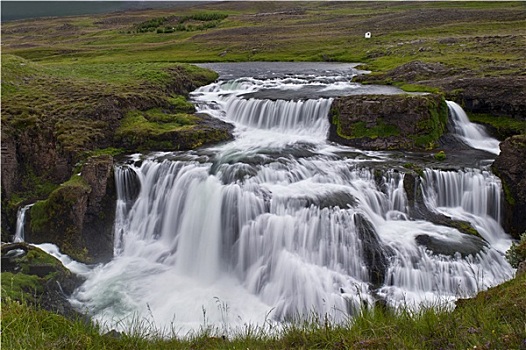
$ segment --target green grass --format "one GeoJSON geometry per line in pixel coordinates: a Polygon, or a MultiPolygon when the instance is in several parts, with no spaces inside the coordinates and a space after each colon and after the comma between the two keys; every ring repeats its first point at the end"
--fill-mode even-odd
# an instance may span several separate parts
{"type": "Polygon", "coordinates": [[[398,82],[394,84],[392,84],[407,92],[412,92],[433,93],[440,93],[441,91],[440,89],[428,86],[417,84],[408,84],[406,83],[398,82]]]}
{"type": "Polygon", "coordinates": [[[31,307],[27,302],[20,302],[7,297],[2,300],[2,346],[11,349],[208,349],[417,349],[520,349],[525,346],[526,334],[524,315],[526,311],[526,274],[482,293],[473,299],[461,300],[453,312],[438,304],[436,308],[426,308],[416,312],[406,310],[395,312],[378,307],[372,310],[364,310],[354,319],[343,325],[336,325],[325,319],[314,318],[307,322],[289,324],[273,333],[266,333],[256,327],[247,327],[239,334],[225,339],[209,329],[183,339],[175,337],[169,332],[160,332],[147,320],[136,320],[131,327],[131,332],[120,336],[102,335],[100,328],[78,320],[68,320],[60,316],[31,307]]]}
{"type": "Polygon", "coordinates": [[[149,137],[173,131],[179,131],[188,127],[188,126],[195,125],[196,117],[188,114],[174,114],[166,113],[159,109],[155,108],[143,112],[137,111],[129,112],[122,122],[120,127],[116,132],[116,137],[136,136],[141,137],[149,137]]]}
{"type": "Polygon", "coordinates": [[[526,121],[509,117],[503,116],[495,116],[487,114],[469,113],[468,111],[468,116],[470,121],[487,125],[491,126],[498,134],[499,138],[503,139],[510,136],[515,135],[522,134],[526,134],[526,121]]]}
{"type": "MultiPolygon", "coordinates": [[[[17,35],[3,34],[3,51],[48,63],[155,62],[189,62],[258,60],[281,61],[320,61],[324,60],[364,62],[373,70],[383,72],[415,59],[427,62],[442,62],[449,66],[469,69],[481,75],[492,71],[487,64],[512,65],[505,69],[508,74],[519,73],[524,58],[520,36],[525,33],[526,21],[520,14],[521,7],[514,2],[486,4],[464,2],[456,4],[426,2],[422,3],[347,3],[325,4],[312,3],[276,4],[264,7],[259,4],[219,4],[196,6],[190,9],[182,9],[176,14],[181,25],[199,25],[220,21],[219,25],[205,31],[177,32],[160,35],[153,33],[127,34],[131,24],[118,24],[110,28],[97,25],[97,16],[72,18],[67,21],[79,27],[79,32],[56,32],[62,19],[36,22],[47,35],[33,36],[28,39],[35,47],[16,47],[17,35]],[[368,41],[362,37],[366,30],[373,31],[373,38],[368,41]],[[440,40],[451,38],[458,40],[453,44],[444,43],[440,40]],[[274,12],[278,14],[258,17],[254,14],[274,12]],[[489,36],[491,42],[480,41],[480,36],[489,36]],[[491,40],[496,37],[507,38],[502,40],[491,40]],[[429,28],[428,21],[433,21],[433,26],[429,28]],[[62,40],[54,40],[57,34],[62,40]],[[227,55],[219,55],[227,49],[227,55]]],[[[117,14],[115,18],[125,18],[135,26],[175,15],[172,10],[154,10],[147,12],[117,14]]],[[[6,29],[17,28],[18,23],[5,23],[6,29]]],[[[169,21],[157,27],[170,26],[169,21]]]]}
{"type": "MultiPolygon", "coordinates": [[[[42,144],[55,144],[58,155],[69,158],[73,165],[98,149],[120,149],[122,145],[115,144],[114,134],[124,120],[124,116],[128,111],[166,105],[174,115],[165,116],[171,120],[163,120],[162,114],[151,115],[149,126],[153,130],[165,130],[191,124],[194,118],[188,115],[196,112],[193,106],[184,96],[195,87],[216,80],[217,73],[186,64],[177,64],[168,62],[73,64],[40,64],[14,55],[2,54],[2,131],[16,140],[37,140],[42,144]]],[[[46,198],[59,183],[53,169],[48,166],[35,165],[30,155],[23,155],[22,160],[21,186],[7,207],[16,207],[19,203],[46,198]]],[[[66,174],[64,178],[68,178],[72,174],[66,174]]]]}

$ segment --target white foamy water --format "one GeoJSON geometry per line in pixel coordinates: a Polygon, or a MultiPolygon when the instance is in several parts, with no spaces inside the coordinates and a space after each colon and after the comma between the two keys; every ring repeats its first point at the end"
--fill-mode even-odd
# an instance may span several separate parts
{"type": "Polygon", "coordinates": [[[498,155],[500,151],[499,145],[500,141],[489,136],[485,130],[484,126],[470,122],[464,110],[457,103],[450,101],[446,101],[447,103],[455,130],[456,135],[466,144],[473,148],[483,150],[498,155]]]}
{"type": "MultiPolygon", "coordinates": [[[[270,82],[247,79],[215,83],[197,90],[193,95],[199,110],[236,125],[236,141],[198,151],[153,155],[115,168],[118,197],[115,230],[115,258],[109,263],[92,269],[85,284],[74,293],[72,302],[108,328],[124,330],[135,320],[145,320],[161,329],[171,329],[181,336],[208,327],[228,335],[249,325],[269,325],[320,315],[336,322],[347,320],[361,308],[372,306],[377,298],[384,298],[389,305],[417,307],[423,303],[444,302],[467,296],[511,278],[514,272],[501,253],[509,241],[505,233],[490,227],[500,227],[500,182],[488,172],[473,170],[450,172],[427,170],[425,176],[426,203],[431,210],[447,212],[473,223],[486,241],[466,236],[455,229],[411,218],[403,185],[404,174],[391,170],[376,170],[363,165],[363,160],[374,156],[374,162],[383,162],[385,154],[355,150],[356,158],[340,155],[351,149],[328,144],[325,139],[328,128],[327,114],[331,102],[329,98],[293,101],[246,98],[245,93],[257,91],[266,84],[281,88],[287,84],[306,84],[291,76],[284,83],[277,79],[270,82]],[[471,244],[476,250],[447,254],[418,243],[423,237],[445,246],[471,244]]],[[[342,85],[339,79],[315,79],[321,89],[332,89],[331,84],[342,85]]]]}
{"type": "Polygon", "coordinates": [[[19,208],[17,214],[16,230],[15,235],[13,239],[14,242],[24,242],[25,236],[25,226],[27,209],[28,210],[35,204],[33,203],[19,208]]]}

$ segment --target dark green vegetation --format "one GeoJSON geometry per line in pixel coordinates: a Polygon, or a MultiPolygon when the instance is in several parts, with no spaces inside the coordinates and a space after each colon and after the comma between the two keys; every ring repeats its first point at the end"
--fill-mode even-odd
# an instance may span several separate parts
{"type": "Polygon", "coordinates": [[[199,13],[192,15],[187,15],[180,18],[174,17],[176,16],[154,18],[141,23],[138,25],[136,30],[128,32],[128,34],[135,33],[144,33],[148,32],[165,33],[165,34],[172,33],[176,31],[200,31],[217,27],[221,21],[228,17],[228,14],[216,13],[199,13]]]}
{"type": "Polygon", "coordinates": [[[506,258],[514,268],[518,268],[520,263],[526,260],[526,231],[521,236],[519,242],[514,242],[510,248],[506,253],[506,258]]]}
{"type": "Polygon", "coordinates": [[[494,116],[487,114],[469,113],[468,116],[471,121],[475,122],[489,126],[490,130],[494,132],[495,136],[500,139],[504,139],[513,135],[522,134],[526,134],[526,121],[504,116],[500,116],[497,118],[494,116]]]}
{"type": "Polygon", "coordinates": [[[86,206],[86,194],[92,190],[89,185],[81,176],[75,175],[67,181],[51,192],[47,199],[36,202],[30,212],[31,217],[29,231],[32,236],[38,236],[32,241],[55,242],[60,246],[62,251],[77,260],[83,261],[87,261],[87,251],[79,233],[82,228],[75,222],[75,213],[72,209],[83,205],[86,206]],[[39,239],[39,235],[44,237],[39,239]]]}
{"type": "Polygon", "coordinates": [[[2,309],[6,300],[10,300],[24,302],[29,306],[39,309],[43,308],[49,311],[56,311],[63,315],[68,315],[71,309],[64,297],[64,293],[71,293],[74,287],[78,284],[79,280],[55,258],[47,254],[38,248],[30,246],[24,243],[15,243],[11,244],[2,245],[2,263],[1,286],[2,309]],[[62,295],[59,297],[50,298],[57,294],[62,295]],[[19,255],[14,256],[15,250],[19,255]]]}
{"type": "Polygon", "coordinates": [[[19,301],[3,292],[2,297],[2,346],[12,349],[212,349],[400,349],[523,349],[525,340],[524,317],[526,310],[526,273],[515,279],[480,294],[475,298],[458,301],[455,311],[448,311],[443,307],[412,312],[408,310],[397,313],[379,308],[369,311],[364,311],[351,323],[339,326],[322,319],[295,325],[287,325],[284,330],[272,335],[248,326],[242,334],[226,339],[206,331],[183,340],[175,338],[163,339],[160,332],[153,328],[148,320],[139,320],[134,327],[135,334],[101,335],[99,328],[87,324],[81,320],[73,321],[47,311],[32,308],[26,300],[19,301]]]}
{"type": "Polygon", "coordinates": [[[434,158],[439,161],[442,161],[446,159],[446,155],[444,151],[440,151],[434,155],[434,158]]]}

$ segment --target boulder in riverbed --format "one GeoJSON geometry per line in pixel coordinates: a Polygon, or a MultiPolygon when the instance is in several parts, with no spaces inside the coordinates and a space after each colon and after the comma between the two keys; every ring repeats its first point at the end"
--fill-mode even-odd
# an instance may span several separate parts
{"type": "Polygon", "coordinates": [[[380,150],[425,150],[437,147],[439,139],[445,131],[448,117],[447,106],[443,97],[437,94],[397,94],[395,95],[356,95],[336,98],[332,105],[330,115],[331,126],[329,132],[329,140],[342,144],[363,149],[380,150]]]}

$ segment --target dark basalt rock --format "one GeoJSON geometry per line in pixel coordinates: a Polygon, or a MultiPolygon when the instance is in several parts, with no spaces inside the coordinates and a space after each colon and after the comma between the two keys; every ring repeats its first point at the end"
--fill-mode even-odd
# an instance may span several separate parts
{"type": "Polygon", "coordinates": [[[460,241],[443,240],[426,234],[422,234],[415,237],[416,243],[426,248],[435,254],[453,256],[458,253],[465,257],[471,255],[475,256],[477,254],[486,246],[486,243],[481,239],[475,236],[463,235],[460,241]]]}
{"type": "Polygon", "coordinates": [[[87,262],[105,262],[111,260],[113,253],[113,225],[115,212],[116,194],[113,173],[113,158],[108,155],[89,158],[82,167],[81,172],[52,192],[46,200],[38,202],[30,209],[26,226],[26,241],[34,243],[40,243],[53,242],[66,254],[77,260],[87,262]]]}
{"type": "Polygon", "coordinates": [[[404,175],[404,188],[407,196],[410,216],[415,219],[420,219],[432,222],[434,224],[454,228],[463,233],[475,237],[480,238],[479,234],[475,228],[468,222],[459,220],[455,220],[448,216],[443,214],[433,212],[428,209],[424,202],[421,186],[421,179],[419,175],[409,172],[404,175]]]}
{"type": "Polygon", "coordinates": [[[500,177],[505,194],[505,203],[503,223],[504,229],[518,239],[521,234],[526,231],[526,135],[518,135],[509,138],[500,144],[501,152],[497,157],[492,166],[492,170],[500,177]]]}
{"type": "Polygon", "coordinates": [[[357,234],[362,243],[362,247],[364,256],[364,261],[367,266],[371,283],[374,288],[380,287],[384,282],[388,266],[387,251],[382,246],[373,225],[361,214],[356,214],[354,217],[354,222],[357,229],[357,234]]]}
{"type": "Polygon", "coordinates": [[[87,205],[83,220],[82,231],[83,242],[85,242],[89,257],[91,262],[108,262],[113,256],[113,227],[115,214],[116,198],[116,193],[113,166],[113,158],[107,154],[102,156],[92,157],[87,160],[82,169],[81,175],[91,189],[88,195],[87,205]]]}
{"type": "Polygon", "coordinates": [[[446,103],[442,96],[433,94],[399,94],[397,95],[361,95],[336,98],[332,105],[330,115],[331,126],[329,132],[329,140],[345,145],[362,149],[381,150],[422,150],[431,149],[438,146],[438,141],[446,129],[446,125],[448,117],[446,103]]]}
{"type": "Polygon", "coordinates": [[[512,76],[494,76],[484,77],[476,76],[478,72],[446,66],[440,63],[428,63],[416,60],[399,66],[384,74],[368,75],[357,76],[354,80],[358,82],[378,83],[401,82],[438,88],[445,92],[446,98],[462,105],[464,109],[470,112],[488,114],[497,116],[502,115],[524,120],[526,119],[526,81],[526,77],[518,75],[512,76]]]}

